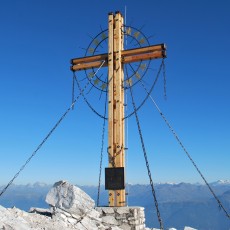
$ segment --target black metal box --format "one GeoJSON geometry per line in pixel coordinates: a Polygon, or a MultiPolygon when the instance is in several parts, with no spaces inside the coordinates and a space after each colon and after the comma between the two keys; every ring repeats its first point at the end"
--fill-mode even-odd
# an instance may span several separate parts
{"type": "Polygon", "coordinates": [[[124,171],[124,167],[119,167],[115,168],[105,168],[105,189],[108,190],[118,190],[125,189],[124,171]]]}

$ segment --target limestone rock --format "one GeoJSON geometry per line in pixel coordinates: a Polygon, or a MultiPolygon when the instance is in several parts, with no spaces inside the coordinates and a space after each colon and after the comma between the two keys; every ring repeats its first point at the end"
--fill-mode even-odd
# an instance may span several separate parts
{"type": "Polygon", "coordinates": [[[29,213],[35,213],[47,216],[50,216],[51,218],[51,214],[52,215],[50,210],[48,209],[41,208],[31,207],[29,211],[29,213]]]}
{"type": "Polygon", "coordinates": [[[27,226],[25,219],[24,221],[19,215],[18,218],[15,218],[13,214],[7,209],[1,206],[0,207],[0,229],[8,230],[12,230],[16,229],[16,227],[21,230],[26,230],[28,229],[27,226]]]}
{"type": "Polygon", "coordinates": [[[118,221],[114,218],[116,217],[110,216],[103,216],[102,218],[102,222],[106,224],[106,225],[110,225],[114,226],[118,225],[118,221]]]}
{"type": "Polygon", "coordinates": [[[73,185],[72,185],[65,181],[60,181],[56,183],[55,183],[53,187],[49,192],[46,197],[46,202],[52,207],[58,208],[72,214],[80,215],[81,216],[85,214],[91,210],[95,207],[95,203],[94,200],[83,191],[79,188],[73,185]]]}
{"type": "Polygon", "coordinates": [[[53,220],[52,218],[42,215],[34,213],[28,213],[16,208],[11,208],[7,209],[0,206],[0,229],[9,230],[32,230],[30,229],[37,230],[43,229],[50,230],[61,230],[66,229],[64,230],[69,230],[74,229],[64,222],[60,220],[53,220]]]}
{"type": "MultiPolygon", "coordinates": [[[[15,207],[6,209],[0,205],[0,230],[75,230],[135,230],[157,230],[159,229],[145,227],[145,221],[144,208],[140,207],[100,207],[94,208],[95,204],[91,198],[79,188],[64,181],[61,181],[54,184],[53,188],[51,189],[46,198],[47,203],[52,207],[49,209],[31,208],[29,212],[25,212],[15,207]]],[[[196,230],[192,228],[185,227],[184,230],[196,230]]],[[[171,230],[175,230],[172,227],[171,230]]]]}

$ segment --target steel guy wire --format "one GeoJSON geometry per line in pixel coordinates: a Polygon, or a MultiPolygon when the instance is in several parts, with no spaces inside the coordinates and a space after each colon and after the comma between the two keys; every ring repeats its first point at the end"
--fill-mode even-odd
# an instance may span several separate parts
{"type": "Polygon", "coordinates": [[[147,154],[145,147],[142,133],[138,116],[134,99],[132,89],[130,86],[130,92],[132,100],[132,102],[135,114],[136,121],[138,128],[138,130],[141,142],[144,155],[146,165],[150,182],[151,187],[155,205],[157,213],[158,221],[160,225],[160,229],[162,230],[164,229],[163,225],[163,221],[162,221],[159,209],[158,202],[156,196],[156,195],[152,178],[149,164],[147,154]]]}
{"type": "MultiPolygon", "coordinates": [[[[100,199],[100,195],[101,179],[102,165],[103,157],[104,145],[105,129],[105,125],[106,119],[103,119],[102,137],[101,148],[100,157],[100,161],[99,178],[98,187],[97,202],[97,206],[99,206],[100,199]]],[[[106,116],[107,104],[107,94],[108,94],[106,91],[106,95],[104,109],[104,117],[106,116]]]]}
{"type": "MultiPolygon", "coordinates": [[[[149,91],[150,94],[153,90],[159,78],[161,71],[163,67],[163,60],[160,66],[156,77],[149,91]]],[[[148,98],[148,94],[146,97],[138,107],[136,107],[136,111],[138,111],[144,104],[148,98]]],[[[131,117],[135,112],[134,110],[133,112],[132,112],[128,115],[123,118],[125,119],[131,117]]]]}
{"type": "Polygon", "coordinates": [[[79,93],[79,96],[75,99],[71,105],[61,117],[54,126],[43,140],[38,146],[36,149],[19,170],[10,181],[4,188],[1,192],[0,194],[0,198],[3,195],[8,188],[19,175],[24,169],[26,166],[36,154],[38,151],[48,139],[54,131],[62,121],[69,112],[73,107],[77,100],[79,99],[80,95],[79,93]]]}
{"type": "Polygon", "coordinates": [[[230,216],[229,214],[217,196],[213,190],[210,185],[207,181],[202,173],[199,169],[198,167],[185,147],[181,141],[179,137],[175,131],[172,127],[168,120],[166,118],[162,111],[161,111],[159,107],[155,101],[146,88],[142,81],[141,82],[141,83],[144,89],[149,96],[149,97],[155,106],[161,116],[170,130],[173,134],[179,144],[183,150],[186,154],[189,159],[199,174],[209,189],[211,193],[217,202],[219,206],[225,213],[228,218],[230,218],[230,216]]]}
{"type": "MultiPolygon", "coordinates": [[[[81,96],[82,94],[84,100],[89,107],[94,113],[100,117],[100,118],[108,120],[107,119],[107,118],[98,113],[91,105],[86,98],[83,91],[81,89],[81,85],[80,87],[79,81],[76,77],[75,75],[74,77],[77,83],[78,88],[81,93],[81,96]]],[[[105,62],[105,59],[101,64],[100,66],[96,71],[93,76],[94,77],[98,72],[101,68],[105,62]]],[[[90,81],[87,82],[90,83],[90,81]]]]}
{"type": "MultiPolygon", "coordinates": [[[[71,105],[57,122],[47,135],[27,160],[21,167],[19,170],[9,182],[3,189],[0,193],[0,198],[3,195],[8,188],[24,169],[26,166],[36,154],[38,151],[48,139],[58,126],[66,116],[69,112],[73,108],[75,104],[89,84],[89,82],[87,82],[87,83],[81,91],[77,98],[73,100],[73,96],[72,99],[73,101],[71,105]]],[[[76,78],[75,72],[73,71],[74,76],[72,77],[76,78]]],[[[101,64],[100,68],[102,66],[101,64]]]]}
{"type": "MultiPolygon", "coordinates": [[[[101,118],[103,119],[107,119],[107,118],[98,113],[91,105],[85,97],[82,91],[81,95],[82,95],[85,102],[93,112],[101,118]]],[[[77,83],[79,89],[81,92],[81,88],[79,83],[76,77],[75,78],[75,79],[77,83]]],[[[89,80],[88,83],[90,82],[89,80]]]]}

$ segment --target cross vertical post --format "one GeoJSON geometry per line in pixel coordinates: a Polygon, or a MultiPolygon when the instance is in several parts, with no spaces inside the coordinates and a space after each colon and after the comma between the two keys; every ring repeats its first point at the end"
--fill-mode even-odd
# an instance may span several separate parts
{"type": "MultiPolygon", "coordinates": [[[[109,146],[108,150],[109,154],[109,168],[125,168],[124,137],[124,88],[123,86],[124,76],[121,52],[122,52],[123,48],[123,33],[122,35],[123,18],[120,12],[116,12],[116,14],[110,13],[109,16],[108,29],[109,27],[108,42],[108,73],[109,91],[108,120],[109,124],[108,128],[109,138],[108,137],[109,146]]],[[[120,189],[118,190],[109,190],[109,206],[125,206],[126,203],[125,198],[125,189],[120,189]]]]}

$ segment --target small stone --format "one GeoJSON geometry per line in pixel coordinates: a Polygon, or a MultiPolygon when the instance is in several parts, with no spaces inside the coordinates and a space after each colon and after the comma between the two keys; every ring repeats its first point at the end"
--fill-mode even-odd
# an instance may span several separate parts
{"type": "Polygon", "coordinates": [[[108,207],[102,207],[101,209],[103,213],[108,214],[114,214],[114,208],[108,207]]]}
{"type": "Polygon", "coordinates": [[[73,225],[77,223],[77,220],[72,218],[68,218],[67,220],[69,223],[73,225]]]}
{"type": "Polygon", "coordinates": [[[118,220],[126,220],[128,218],[125,216],[116,216],[115,218],[118,220]]]}
{"type": "Polygon", "coordinates": [[[60,213],[60,218],[61,218],[65,221],[67,221],[67,218],[64,214],[60,213]]]}
{"type": "Polygon", "coordinates": [[[112,227],[111,226],[110,230],[122,230],[122,229],[116,226],[112,227]]]}
{"type": "Polygon", "coordinates": [[[135,229],[136,230],[145,230],[145,226],[143,225],[138,225],[140,226],[136,226],[135,229]]]}
{"type": "Polygon", "coordinates": [[[122,224],[120,227],[121,229],[126,230],[131,230],[132,229],[130,225],[126,224],[122,224]]]}
{"type": "Polygon", "coordinates": [[[87,214],[91,219],[99,219],[100,215],[100,214],[97,210],[93,209],[87,214]]]}
{"type": "Polygon", "coordinates": [[[82,222],[78,222],[75,226],[75,229],[80,230],[85,230],[86,228],[80,223],[82,222]]]}
{"type": "Polygon", "coordinates": [[[130,209],[127,207],[120,207],[118,208],[117,208],[116,212],[121,215],[123,214],[127,214],[130,213],[130,209]]]}
{"type": "Polygon", "coordinates": [[[74,214],[70,215],[73,216],[71,217],[77,220],[81,219],[81,216],[74,214]]]}
{"type": "Polygon", "coordinates": [[[129,221],[135,221],[137,219],[133,217],[129,217],[128,220],[129,221]]]}
{"type": "Polygon", "coordinates": [[[102,222],[106,224],[114,225],[114,226],[118,225],[118,221],[112,216],[105,216],[103,217],[102,218],[102,222]]]}
{"type": "Polygon", "coordinates": [[[81,223],[85,228],[86,229],[94,230],[98,230],[98,228],[94,220],[93,222],[89,217],[86,216],[80,221],[81,223]]]}
{"type": "Polygon", "coordinates": [[[128,222],[130,223],[128,224],[133,225],[137,225],[142,224],[138,221],[140,220],[133,220],[128,222]]]}
{"type": "Polygon", "coordinates": [[[56,214],[59,213],[65,215],[66,217],[70,217],[73,216],[69,213],[63,210],[57,208],[55,212],[56,214]]]}

